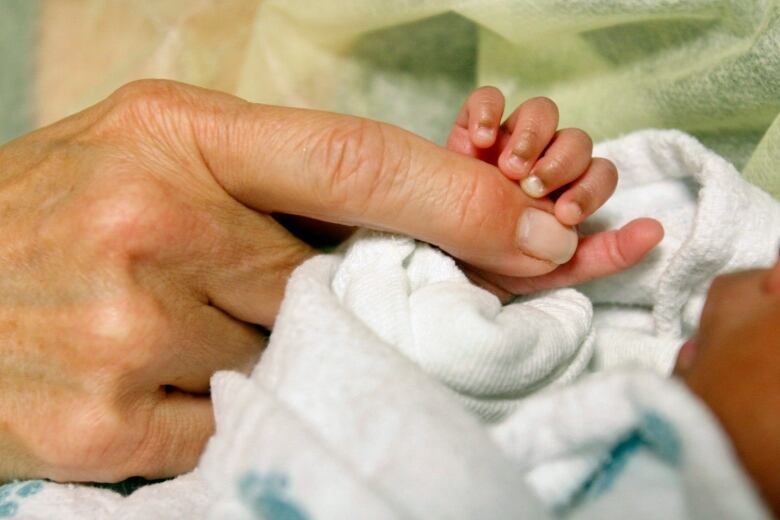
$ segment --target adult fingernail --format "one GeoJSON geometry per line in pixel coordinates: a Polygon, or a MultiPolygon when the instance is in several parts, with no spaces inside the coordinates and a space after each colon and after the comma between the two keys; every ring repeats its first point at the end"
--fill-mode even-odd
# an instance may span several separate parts
{"type": "Polygon", "coordinates": [[[520,185],[522,190],[531,197],[536,198],[543,197],[545,189],[543,183],[539,177],[535,175],[530,175],[521,181],[520,185]]]}
{"type": "Polygon", "coordinates": [[[542,260],[547,260],[560,265],[569,261],[575,253],[578,243],[578,237],[576,231],[572,228],[564,226],[552,215],[544,211],[534,208],[528,208],[522,213],[517,226],[517,241],[519,248],[529,255],[542,260]]]}

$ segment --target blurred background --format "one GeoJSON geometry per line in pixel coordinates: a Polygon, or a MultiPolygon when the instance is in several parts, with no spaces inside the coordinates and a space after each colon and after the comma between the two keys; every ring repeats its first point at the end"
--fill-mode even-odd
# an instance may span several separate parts
{"type": "Polygon", "coordinates": [[[580,126],[600,141],[642,128],[678,128],[690,133],[733,162],[747,178],[780,197],[780,0],[291,0],[0,0],[0,143],[87,107],[130,80],[150,77],[174,79],[236,94],[252,101],[346,112],[396,124],[443,144],[450,125],[468,91],[480,84],[494,84],[503,90],[512,106],[534,95],[548,95],[560,105],[563,126],[580,126]]]}

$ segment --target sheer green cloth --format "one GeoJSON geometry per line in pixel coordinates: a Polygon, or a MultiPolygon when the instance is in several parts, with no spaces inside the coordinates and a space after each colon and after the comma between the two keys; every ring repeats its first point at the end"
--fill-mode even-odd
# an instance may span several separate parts
{"type": "Polygon", "coordinates": [[[37,12],[37,2],[33,0],[0,0],[0,143],[3,143],[27,131],[34,125],[32,107],[32,85],[34,74],[35,17],[37,12]]]}
{"type": "Polygon", "coordinates": [[[694,135],[734,163],[750,180],[780,197],[780,2],[773,0],[437,0],[396,2],[351,0],[337,2],[269,0],[258,20],[247,62],[246,83],[240,92],[251,97],[256,89],[261,98],[340,110],[391,121],[443,141],[455,108],[469,88],[481,84],[495,84],[507,93],[510,106],[536,94],[550,96],[560,105],[563,126],[581,126],[599,141],[642,128],[679,128],[694,135]],[[271,78],[261,90],[250,78],[271,78]]]}
{"type": "MultiPolygon", "coordinates": [[[[155,63],[155,68],[127,68],[115,78],[95,77],[95,91],[84,93],[76,104],[93,102],[126,80],[150,74],[225,89],[213,76],[226,49],[242,53],[228,90],[253,101],[319,108],[356,114],[392,122],[442,143],[467,91],[480,84],[496,84],[507,94],[510,107],[531,96],[547,95],[560,105],[563,126],[581,126],[599,141],[642,128],[679,128],[694,135],[735,164],[747,178],[778,197],[780,191],[780,0],[264,0],[240,0],[179,3],[182,15],[171,14],[172,0],[143,4],[143,11],[159,27],[159,44],[147,38],[138,46],[148,57],[125,52],[111,63],[155,63]],[[186,20],[196,15],[182,10],[224,10],[241,2],[258,5],[236,30],[241,43],[229,42],[230,35],[198,45],[196,32],[186,33],[186,20]]],[[[25,83],[34,80],[31,75],[34,3],[23,0],[0,1],[0,60],[10,75],[0,75],[0,139],[16,134],[32,122],[25,83]]],[[[122,0],[137,16],[140,3],[122,0]]]]}

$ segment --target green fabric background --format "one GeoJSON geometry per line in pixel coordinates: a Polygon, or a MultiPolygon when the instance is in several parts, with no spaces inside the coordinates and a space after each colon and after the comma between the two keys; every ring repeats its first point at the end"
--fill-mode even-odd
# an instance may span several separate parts
{"type": "Polygon", "coordinates": [[[31,129],[33,124],[31,95],[34,70],[34,55],[35,23],[37,8],[37,0],[0,0],[0,72],[0,124],[0,144],[5,142],[31,129]]]}
{"type": "MultiPolygon", "coordinates": [[[[263,0],[250,23],[252,27],[234,93],[253,101],[318,108],[361,115],[394,123],[442,143],[461,102],[471,88],[483,84],[496,84],[506,93],[510,107],[534,95],[550,96],[560,105],[562,126],[581,126],[598,141],[643,128],[678,128],[695,136],[736,165],[748,179],[780,198],[780,0],[263,0]]],[[[37,0],[0,0],[0,144],[33,127],[33,91],[37,0]]],[[[156,12],[175,6],[163,0],[139,4],[127,2],[127,8],[146,13],[157,25],[156,12]]],[[[194,48],[190,45],[178,49],[184,63],[209,63],[208,47],[200,56],[184,56],[194,48]]],[[[111,75],[95,78],[96,92],[109,92],[117,87],[111,75]]],[[[198,84],[197,73],[179,69],[160,73],[167,78],[183,76],[198,84]]],[[[138,56],[121,55],[117,62],[137,60],[138,56]]],[[[217,2],[202,9],[220,9],[217,2]]]]}
{"type": "Polygon", "coordinates": [[[599,141],[644,128],[676,128],[686,131],[733,162],[751,180],[780,197],[779,153],[780,133],[780,0],[343,0],[325,3],[319,0],[266,0],[256,22],[254,39],[248,53],[239,94],[252,99],[344,111],[392,122],[442,142],[464,93],[473,86],[493,83],[506,93],[510,107],[536,94],[552,97],[560,106],[562,126],[580,126],[599,141]]]}

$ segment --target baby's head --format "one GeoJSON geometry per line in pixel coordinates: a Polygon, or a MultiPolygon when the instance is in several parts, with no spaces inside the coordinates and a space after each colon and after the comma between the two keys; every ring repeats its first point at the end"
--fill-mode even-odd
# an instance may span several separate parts
{"type": "Polygon", "coordinates": [[[738,455],[768,504],[776,514],[780,514],[780,393],[780,259],[772,268],[735,273],[719,277],[712,284],[701,318],[697,335],[683,347],[678,357],[676,372],[697,395],[707,403],[731,438],[738,455]]]}

